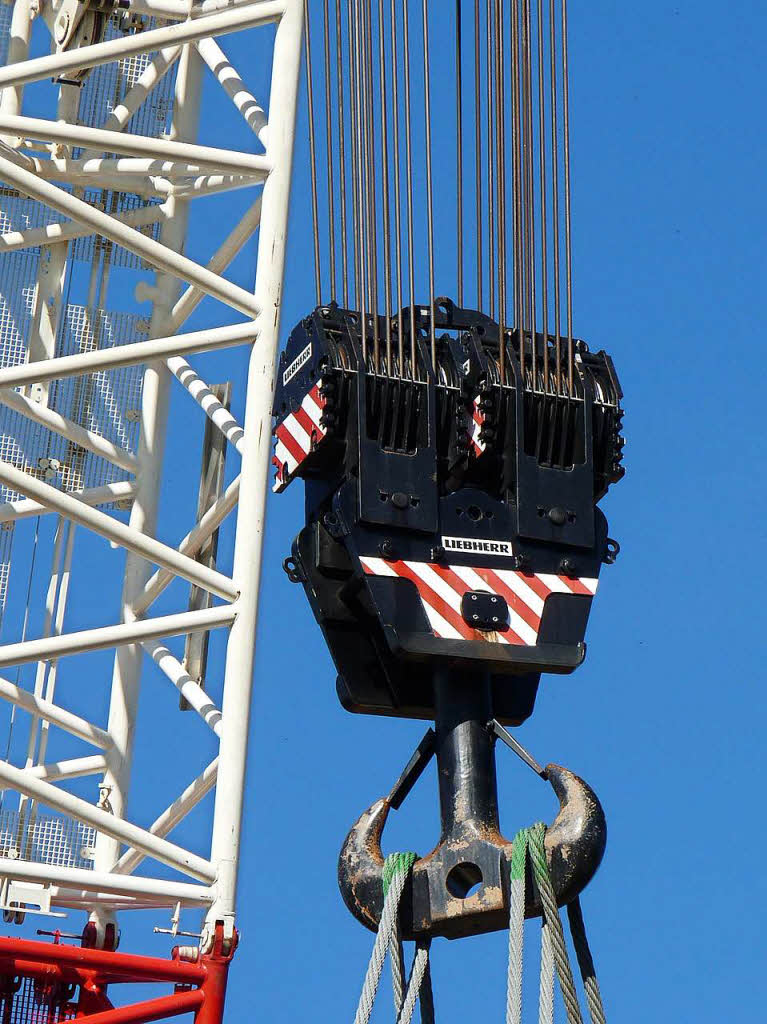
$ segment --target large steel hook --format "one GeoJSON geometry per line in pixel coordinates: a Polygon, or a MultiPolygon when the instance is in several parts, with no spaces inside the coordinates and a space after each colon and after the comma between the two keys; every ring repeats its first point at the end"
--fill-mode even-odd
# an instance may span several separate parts
{"type": "MultiPolygon", "coordinates": [[[[509,871],[512,843],[501,835],[499,828],[494,743],[486,712],[489,697],[479,678],[473,687],[448,676],[435,683],[438,694],[435,744],[439,779],[442,831],[440,841],[431,853],[416,862],[401,905],[400,918],[404,938],[440,936],[453,938],[505,929],[509,918],[509,871]]],[[[561,766],[548,765],[544,771],[560,803],[559,811],[546,833],[545,848],[558,905],[568,904],[586,887],[601,863],[606,844],[606,820],[597,796],[582,779],[561,766]]],[[[339,886],[347,907],[362,924],[374,931],[378,926],[383,906],[381,838],[390,810],[405,798],[395,790],[365,811],[349,832],[339,856],[339,886]]],[[[542,912],[535,886],[527,885],[526,917],[538,916],[542,912]]]]}

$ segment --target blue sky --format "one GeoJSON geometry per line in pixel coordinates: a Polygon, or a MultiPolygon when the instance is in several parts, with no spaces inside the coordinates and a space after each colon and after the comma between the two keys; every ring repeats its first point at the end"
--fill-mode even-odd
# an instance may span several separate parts
{"type": "MultiPolygon", "coordinates": [[[[757,1019],[762,1005],[755,982],[764,965],[760,917],[765,885],[758,859],[765,833],[759,817],[765,717],[760,553],[765,541],[764,358],[755,315],[765,270],[763,181],[767,146],[759,129],[766,12],[756,3],[623,4],[572,0],[571,25],[576,333],[613,355],[626,394],[627,476],[603,504],[623,554],[605,573],[589,626],[587,662],[574,676],[543,680],[534,717],[518,733],[540,761],[559,761],[590,780],[605,806],[610,832],[606,861],[582,900],[609,1017],[615,1022],[757,1019]]],[[[344,910],[334,872],[340,842],[358,813],[389,787],[424,731],[419,723],[349,716],[336,702],[333,667],[300,588],[290,586],[280,567],[303,518],[301,487],[271,501],[267,536],[239,908],[243,941],[231,974],[229,1019],[352,1020],[372,938],[344,910]]],[[[433,969],[438,1020],[444,1024],[503,1019],[506,936],[498,935],[433,946],[433,969]]],[[[299,122],[283,322],[285,333],[313,305],[307,128],[299,122]]],[[[555,812],[553,795],[510,755],[498,751],[502,824],[507,834],[555,812]]],[[[184,739],[168,731],[157,711],[174,707],[173,692],[158,703],[151,674],[142,699],[142,759],[157,745],[157,765],[137,780],[137,800],[167,787],[161,767],[185,756],[184,739]]],[[[439,835],[436,784],[430,772],[386,831],[388,849],[430,850],[439,835]]],[[[169,461],[165,490],[182,535],[196,494],[196,450],[169,461]]],[[[75,588],[71,626],[109,621],[99,581],[87,574],[75,588]]],[[[95,654],[77,699],[102,705],[110,659],[95,654]]],[[[124,949],[165,952],[168,941],[148,938],[146,924],[125,927],[124,949]]],[[[207,89],[201,142],[215,142],[223,100],[207,89]]],[[[83,567],[119,566],[119,554],[91,545],[80,550],[83,567]]],[[[237,380],[243,369],[238,357],[210,357],[203,365],[237,380]]],[[[207,226],[190,238],[190,254],[202,257],[205,230],[221,235],[214,202],[207,226]]],[[[452,218],[437,221],[438,252],[450,253],[452,218]]],[[[246,62],[246,41],[233,37],[226,50],[246,62]]],[[[111,286],[113,306],[126,306],[119,273],[111,286]]],[[[231,273],[240,284],[250,283],[246,256],[231,273]]],[[[268,69],[253,66],[255,83],[265,83],[268,69]]],[[[212,665],[220,665],[220,645],[213,643],[212,665]]],[[[173,397],[183,421],[186,397],[173,397]]],[[[387,1019],[390,1004],[384,996],[379,1019],[387,1019]]],[[[232,144],[253,145],[242,133],[232,144]]]]}

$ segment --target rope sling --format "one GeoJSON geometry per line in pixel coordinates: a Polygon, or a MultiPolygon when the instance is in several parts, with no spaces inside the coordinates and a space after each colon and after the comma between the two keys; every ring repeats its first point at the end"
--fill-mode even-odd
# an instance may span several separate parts
{"type": "MultiPolygon", "coordinates": [[[[584,1024],[561,919],[556,903],[544,847],[546,828],[542,823],[519,831],[514,840],[510,870],[510,916],[506,1024],[522,1024],[524,916],[528,869],[540,897],[542,909],[539,1003],[539,1024],[554,1024],[555,980],[558,979],[569,1024],[584,1024]]],[[[386,858],[383,874],[384,904],[380,923],[361,993],[354,1024],[366,1024],[370,1021],[386,956],[390,957],[396,1024],[411,1024],[416,1002],[420,1001],[421,1024],[434,1024],[434,1007],[429,962],[430,940],[418,940],[408,979],[405,985],[403,944],[399,926],[399,909],[406,883],[418,858],[415,853],[395,853],[386,858]]],[[[590,1020],[594,1024],[607,1024],[579,901],[577,897],[567,908],[571,935],[578,963],[590,1020]]]]}

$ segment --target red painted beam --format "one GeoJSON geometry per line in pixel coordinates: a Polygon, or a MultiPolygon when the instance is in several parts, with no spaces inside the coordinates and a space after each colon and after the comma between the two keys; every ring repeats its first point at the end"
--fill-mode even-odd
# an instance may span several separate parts
{"type": "Polygon", "coordinates": [[[113,982],[166,982],[174,984],[202,984],[208,974],[204,965],[180,961],[118,953],[88,948],[5,938],[0,938],[0,964],[15,966],[18,973],[25,973],[21,965],[29,971],[37,965],[36,973],[47,965],[97,975],[106,984],[113,982]]]}

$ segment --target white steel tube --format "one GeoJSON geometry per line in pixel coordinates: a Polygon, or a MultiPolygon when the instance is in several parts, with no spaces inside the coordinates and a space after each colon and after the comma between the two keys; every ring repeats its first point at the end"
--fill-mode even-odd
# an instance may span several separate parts
{"type": "Polygon", "coordinates": [[[154,160],[168,160],[217,172],[228,171],[233,174],[265,175],[270,168],[264,156],[224,149],[162,139],[25,116],[5,115],[0,112],[0,132],[48,142],[75,144],[95,150],[110,152],[141,158],[148,157],[154,160]]]}
{"type": "Polygon", "coordinates": [[[173,195],[179,198],[194,199],[246,188],[251,188],[255,183],[253,177],[225,175],[206,175],[185,183],[181,182],[171,186],[173,195]]]}
{"type": "Polygon", "coordinates": [[[249,316],[257,315],[258,307],[250,293],[215,274],[167,246],[118,221],[58,187],[43,180],[0,155],[0,176],[6,183],[14,185],[24,194],[85,225],[92,227],[94,231],[140,256],[166,272],[198,285],[203,291],[249,316]]]}
{"type": "Polygon", "coordinates": [[[0,388],[13,388],[40,381],[56,379],[112,369],[169,357],[176,354],[202,352],[252,342],[259,331],[255,321],[184,334],[153,338],[142,342],[136,342],[104,349],[0,369],[0,388]]]}
{"type": "Polygon", "coordinates": [[[23,641],[12,644],[0,645],[0,667],[22,664],[38,660],[71,655],[107,648],[133,644],[157,637],[163,638],[192,632],[229,626],[236,616],[236,608],[228,605],[193,611],[68,633],[59,636],[23,641]]]}
{"type": "Polygon", "coordinates": [[[163,643],[157,640],[146,640],[141,645],[162,672],[179,691],[182,696],[219,738],[222,730],[222,717],[221,712],[206,692],[186,671],[182,664],[163,643]]]}
{"type": "Polygon", "coordinates": [[[85,742],[104,750],[109,749],[112,745],[112,740],[108,733],[99,727],[47,700],[36,697],[28,691],[0,677],[0,699],[5,700],[75,736],[85,742]]]}
{"type": "MultiPolygon", "coordinates": [[[[35,778],[32,774],[0,760],[0,783],[56,810],[72,817],[116,839],[129,844],[155,859],[177,870],[207,883],[215,881],[215,873],[210,863],[197,855],[151,833],[51,784],[35,778]]],[[[56,881],[61,883],[62,879],[58,876],[56,881]]]]}
{"type": "MultiPolygon", "coordinates": [[[[184,819],[216,785],[218,766],[218,756],[205,769],[153,823],[149,830],[152,834],[164,837],[168,835],[180,821],[184,819]]],[[[130,849],[125,851],[115,866],[114,873],[132,874],[144,859],[144,855],[138,851],[130,849]]]]}
{"type": "MultiPolygon", "coordinates": [[[[179,552],[192,557],[199,552],[207,540],[235,507],[239,499],[240,477],[238,476],[227,487],[221,497],[210,507],[197,524],[185,537],[178,546],[179,552]]],[[[133,604],[134,615],[143,615],[173,579],[173,574],[159,568],[147,582],[143,590],[133,604]]]]}
{"type": "MultiPolygon", "coordinates": [[[[44,227],[4,233],[0,235],[0,254],[17,250],[48,245],[87,236],[94,233],[90,227],[72,221],[51,224],[44,227]]],[[[141,227],[164,220],[166,215],[165,204],[141,207],[115,216],[115,220],[133,227],[141,227]]]]}
{"type": "Polygon", "coordinates": [[[181,554],[175,549],[106,514],[47,484],[6,462],[0,461],[0,480],[12,490],[22,493],[64,516],[154,563],[167,569],[226,600],[234,600],[237,596],[237,591],[230,579],[223,574],[181,554]]]}
{"type": "MultiPolygon", "coordinates": [[[[132,500],[136,492],[136,484],[132,481],[120,481],[94,488],[90,488],[66,493],[68,497],[75,499],[85,506],[95,506],[132,500]]],[[[50,513],[55,511],[45,503],[30,499],[18,499],[0,505],[0,523],[16,521],[50,513]]]]}
{"type": "MultiPolygon", "coordinates": [[[[11,67],[28,59],[32,20],[32,0],[15,0],[11,18],[10,35],[6,65],[11,67]]],[[[3,88],[0,94],[0,111],[11,114],[17,114],[21,111],[23,90],[20,85],[13,88],[3,88]]]]}
{"type": "Polygon", "coordinates": [[[265,146],[266,140],[267,116],[260,103],[246,87],[239,74],[215,39],[211,37],[206,37],[197,41],[196,46],[201,56],[248,125],[265,146]]]}
{"type": "Polygon", "coordinates": [[[212,890],[209,886],[166,880],[103,873],[80,868],[68,868],[0,857],[0,877],[70,888],[90,894],[100,891],[144,899],[153,903],[157,900],[188,900],[197,904],[205,904],[211,901],[212,890]]]}
{"type": "MultiPolygon", "coordinates": [[[[175,46],[160,50],[153,58],[122,99],[110,113],[102,126],[103,130],[122,131],[150,94],[176,62],[181,53],[181,46],[175,46]]],[[[86,158],[92,155],[88,150],[82,155],[86,158]]]]}
{"type": "Polygon", "coordinates": [[[170,371],[198,404],[205,414],[233,446],[238,453],[242,455],[243,447],[244,431],[232,414],[219,400],[206,383],[182,356],[174,356],[167,360],[166,365],[170,371]]]}
{"type": "MultiPolygon", "coordinates": [[[[156,359],[146,366],[143,381],[139,454],[141,491],[132,509],[130,526],[145,534],[156,534],[169,402],[170,377],[164,364],[156,359]]],[[[138,644],[118,648],[113,664],[108,729],[115,741],[111,762],[104,778],[104,785],[109,787],[112,806],[116,815],[124,816],[131,784],[135,727],[141,680],[143,650],[138,644]]],[[[202,71],[200,58],[193,46],[185,46],[180,57],[174,90],[174,103],[170,134],[173,140],[187,140],[197,138],[202,71]]],[[[127,626],[134,622],[133,600],[143,588],[150,573],[150,566],[130,554],[126,560],[121,600],[122,619],[127,626]]],[[[178,282],[166,274],[157,276],[155,289],[156,297],[149,331],[153,338],[172,333],[168,326],[169,309],[178,294],[178,282]]],[[[162,229],[161,240],[168,247],[183,253],[186,241],[188,206],[174,197],[170,201],[172,214],[162,229]]],[[[100,836],[96,843],[95,866],[96,870],[111,870],[120,856],[120,844],[106,836],[100,836]]],[[[90,916],[100,936],[108,922],[102,911],[96,908],[90,916]]]]}
{"type": "Polygon", "coordinates": [[[271,412],[278,351],[284,268],[303,19],[303,0],[289,0],[274,40],[268,155],[275,165],[264,187],[256,279],[256,301],[264,311],[259,344],[253,348],[249,364],[245,432],[248,439],[242,462],[242,479],[234,557],[234,578],[240,594],[237,618],[230,633],[227,651],[222,708],[223,720],[211,853],[218,880],[217,897],[207,916],[203,945],[211,943],[216,921],[223,921],[226,935],[234,928],[238,864],[255,648],[266,497],[269,490],[269,470],[271,455],[271,412]]]}
{"type": "Polygon", "coordinates": [[[120,37],[116,39],[25,61],[0,69],[0,88],[11,85],[16,87],[49,78],[63,76],[69,71],[93,67],[146,52],[151,53],[167,47],[191,42],[209,35],[222,35],[246,28],[270,23],[280,18],[286,5],[280,0],[266,0],[261,3],[248,4],[181,23],[120,37]]]}
{"type": "Polygon", "coordinates": [[[53,763],[37,765],[25,768],[25,772],[33,777],[50,783],[60,781],[89,776],[102,773],[107,765],[107,758],[103,755],[92,755],[69,759],[53,763]]]}
{"type": "MultiPolygon", "coordinates": [[[[209,269],[215,273],[221,273],[225,270],[258,228],[261,218],[262,196],[259,196],[239,221],[237,225],[214,254],[208,264],[209,269]]],[[[203,298],[205,293],[194,286],[188,286],[174,306],[171,313],[171,322],[174,328],[182,326],[203,298]]]]}
{"type": "Polygon", "coordinates": [[[102,436],[70,420],[46,406],[40,404],[15,391],[0,388],[0,403],[41,425],[88,451],[132,474],[137,472],[137,458],[130,452],[121,448],[102,436]]]}

